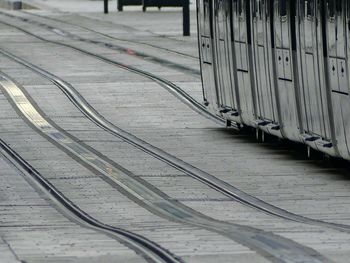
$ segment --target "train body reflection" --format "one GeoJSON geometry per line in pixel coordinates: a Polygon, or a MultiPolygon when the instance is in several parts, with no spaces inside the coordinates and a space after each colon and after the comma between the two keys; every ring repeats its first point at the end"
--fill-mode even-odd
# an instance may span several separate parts
{"type": "Polygon", "coordinates": [[[341,157],[350,160],[350,99],[349,95],[350,15],[350,2],[346,0],[197,0],[198,29],[204,100],[209,110],[222,116],[229,121],[255,128],[282,138],[304,143],[315,149],[333,156],[341,157]]]}

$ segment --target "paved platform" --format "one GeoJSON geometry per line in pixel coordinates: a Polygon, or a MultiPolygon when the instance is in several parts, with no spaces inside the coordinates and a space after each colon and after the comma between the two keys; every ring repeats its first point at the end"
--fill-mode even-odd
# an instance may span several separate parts
{"type": "MultiPolygon", "coordinates": [[[[102,1],[27,1],[41,8],[22,12],[0,10],[0,49],[5,50],[55,75],[69,83],[105,118],[114,125],[165,151],[270,204],[302,216],[350,226],[350,189],[349,164],[333,160],[324,160],[319,154],[308,160],[302,147],[268,138],[266,143],[257,142],[251,134],[228,130],[201,116],[154,81],[68,47],[44,41],[48,40],[70,45],[154,74],[175,83],[198,101],[202,101],[197,48],[195,16],[192,5],[191,37],[183,37],[181,30],[181,12],[177,9],[151,10],[142,14],[140,7],[130,7],[121,13],[114,11],[107,15],[101,14],[102,1]],[[169,65],[165,61],[184,66],[186,70],[169,65]],[[29,32],[44,39],[34,38],[29,32]]],[[[272,216],[242,204],[144,152],[100,128],[75,107],[63,92],[39,74],[0,53],[0,71],[18,83],[45,117],[75,138],[78,142],[131,173],[136,178],[161,195],[201,216],[256,229],[282,237],[314,250],[334,262],[347,262],[350,255],[350,231],[298,223],[272,216]]],[[[100,221],[141,235],[167,249],[186,262],[270,262],[270,258],[257,249],[242,244],[240,237],[234,239],[198,226],[179,222],[177,218],[167,217],[135,200],[135,196],[122,190],[105,180],[102,176],[40,134],[16,109],[3,90],[0,94],[0,138],[8,144],[53,185],[84,211],[100,221]]],[[[130,248],[110,237],[80,224],[68,215],[4,156],[0,160],[0,249],[8,262],[137,262],[147,260],[130,248]]],[[[110,1],[111,11],[115,2],[110,1]]]]}

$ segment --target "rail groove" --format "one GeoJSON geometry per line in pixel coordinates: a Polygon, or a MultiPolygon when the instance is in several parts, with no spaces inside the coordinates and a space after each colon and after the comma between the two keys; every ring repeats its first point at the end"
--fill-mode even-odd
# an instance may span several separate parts
{"type": "Polygon", "coordinates": [[[149,261],[157,263],[165,262],[178,263],[182,262],[182,260],[157,244],[141,236],[126,230],[105,224],[97,220],[81,209],[77,206],[47,180],[35,169],[16,152],[0,138],[0,152],[12,163],[19,169],[25,171],[30,177],[33,180],[41,186],[45,191],[49,195],[60,204],[71,214],[74,215],[75,220],[83,221],[83,225],[87,224],[95,230],[114,237],[117,241],[122,242],[128,245],[128,247],[133,248],[136,252],[140,253],[149,261]]]}
{"type": "MultiPolygon", "coordinates": [[[[170,49],[155,45],[149,43],[132,40],[117,37],[104,33],[94,30],[85,26],[80,25],[70,22],[55,18],[46,16],[41,14],[34,13],[26,10],[21,10],[20,12],[30,16],[41,18],[53,21],[83,29],[90,32],[103,36],[110,39],[115,40],[122,42],[132,43],[147,46],[158,49],[163,50],[167,52],[193,59],[198,61],[199,59],[198,57],[170,49]]],[[[94,19],[90,17],[83,16],[79,14],[73,14],[83,17],[83,18],[92,19],[96,21],[100,21],[98,19],[94,19]]],[[[159,37],[164,37],[161,35],[155,35],[159,37]]],[[[175,40],[173,39],[171,38],[171,40],[175,40]]],[[[124,24],[123,27],[125,27],[124,24]]]]}
{"type": "Polygon", "coordinates": [[[182,204],[172,201],[164,194],[154,190],[148,187],[138,180],[132,173],[121,167],[115,165],[107,159],[103,157],[97,152],[91,150],[77,141],[42,114],[39,108],[25,92],[23,88],[18,85],[8,77],[4,75],[0,77],[0,84],[5,95],[18,114],[22,116],[29,125],[41,135],[57,147],[67,153],[75,157],[82,164],[87,168],[96,172],[108,179],[124,191],[145,208],[156,214],[160,215],[165,218],[178,222],[202,228],[225,236],[255,251],[267,259],[274,262],[331,262],[326,258],[313,249],[299,244],[292,240],[259,229],[216,220],[201,214],[182,204]]]}
{"type": "Polygon", "coordinates": [[[166,152],[159,148],[152,145],[130,133],[118,127],[107,120],[88,103],[84,98],[71,84],[48,72],[43,69],[28,62],[4,50],[0,49],[0,53],[30,69],[38,73],[58,87],[84,115],[98,126],[105,130],[111,134],[120,138],[131,145],[156,158],[197,180],[245,205],[274,216],[293,221],[306,224],[330,228],[342,231],[350,232],[350,225],[333,223],[310,218],[292,213],[288,211],[270,204],[247,193],[237,188],[198,168],[193,166],[178,158],[166,152]]]}
{"type": "MultiPolygon", "coordinates": [[[[166,49],[168,48],[161,47],[144,42],[137,41],[132,41],[132,42],[148,46],[160,49],[183,56],[184,56],[198,60],[199,58],[195,56],[187,54],[177,51],[170,49],[166,49]]],[[[157,37],[166,39],[174,41],[179,43],[179,44],[183,43],[183,40],[174,38],[172,38],[163,34],[159,34],[154,32],[150,32],[153,33],[151,34],[157,37]]],[[[95,18],[90,17],[92,16],[87,16],[80,14],[77,15],[91,20],[94,20],[99,22],[103,21],[102,20],[95,18]]],[[[117,38],[110,36],[106,34],[106,36],[108,36],[117,40],[128,42],[130,41],[126,39],[117,38]]],[[[138,29],[129,25],[130,26],[124,25],[122,25],[122,27],[131,29],[132,30],[138,30],[138,29]]],[[[112,26],[116,25],[115,23],[111,22],[110,23],[112,26]]]]}
{"type": "MultiPolygon", "coordinates": [[[[2,14],[22,20],[24,22],[29,22],[45,28],[58,35],[70,38],[70,39],[79,41],[100,46],[109,49],[130,55],[143,60],[154,63],[192,75],[196,77],[200,77],[200,71],[169,60],[158,57],[133,49],[124,47],[113,43],[109,43],[99,40],[93,40],[82,37],[59,28],[42,23],[38,21],[23,17],[16,16],[6,13],[2,13],[2,14]]],[[[79,27],[83,29],[102,36],[108,38],[116,40],[121,41],[120,39],[112,37],[106,34],[100,33],[96,31],[87,28],[62,21],[55,19],[51,19],[54,21],[58,21],[72,26],[79,27]]],[[[45,19],[50,20],[46,16],[45,19]]],[[[167,52],[171,52],[168,49],[167,52]]],[[[36,16],[43,17],[38,15],[36,16]]]]}
{"type": "MultiPolygon", "coordinates": [[[[15,25],[13,25],[4,21],[0,21],[3,24],[14,28],[42,41],[58,45],[67,47],[75,50],[84,54],[95,58],[133,73],[137,74],[153,81],[160,86],[164,88],[196,112],[222,126],[226,126],[226,122],[223,118],[208,111],[205,106],[197,101],[182,89],[180,87],[169,81],[153,74],[119,62],[97,54],[92,52],[87,51],[69,44],[47,39],[32,33],[15,25]]],[[[21,19],[16,16],[11,15],[4,13],[0,11],[0,14],[16,19],[21,19]]],[[[238,127],[233,125],[233,128],[238,128],[238,127]]]]}

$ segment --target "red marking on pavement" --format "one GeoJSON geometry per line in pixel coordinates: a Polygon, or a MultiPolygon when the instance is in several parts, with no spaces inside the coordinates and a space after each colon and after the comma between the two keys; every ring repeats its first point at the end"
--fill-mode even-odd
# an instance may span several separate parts
{"type": "Polygon", "coordinates": [[[126,51],[127,54],[132,55],[136,55],[135,51],[129,48],[127,48],[126,51]]]}

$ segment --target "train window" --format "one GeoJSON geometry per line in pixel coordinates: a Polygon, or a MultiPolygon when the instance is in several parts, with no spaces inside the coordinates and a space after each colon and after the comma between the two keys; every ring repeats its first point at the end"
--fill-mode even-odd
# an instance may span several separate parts
{"type": "Polygon", "coordinates": [[[315,13],[315,1],[313,0],[308,0],[306,4],[306,13],[308,18],[311,19],[314,17],[315,13]]]}
{"type": "Polygon", "coordinates": [[[204,0],[203,14],[204,20],[204,28],[203,32],[208,36],[211,36],[212,38],[212,25],[211,20],[212,22],[211,14],[210,10],[211,2],[210,0],[204,0]]]}
{"type": "Polygon", "coordinates": [[[259,1],[258,7],[259,17],[260,19],[264,18],[262,16],[262,1],[259,1]]]}
{"type": "Polygon", "coordinates": [[[348,30],[350,33],[350,5],[347,5],[346,9],[347,13],[347,22],[348,30]]]}
{"type": "Polygon", "coordinates": [[[264,12],[266,17],[266,20],[269,20],[270,12],[271,4],[270,6],[270,1],[265,1],[265,8],[264,12]]]}
{"type": "Polygon", "coordinates": [[[237,3],[237,9],[239,16],[242,16],[243,14],[242,15],[243,11],[243,1],[245,0],[238,0],[237,3]]]}
{"type": "Polygon", "coordinates": [[[334,20],[335,16],[335,4],[334,0],[327,0],[327,6],[329,19],[334,20]]]}
{"type": "Polygon", "coordinates": [[[335,0],[335,6],[336,12],[338,15],[342,13],[342,0],[335,0]]]}
{"type": "Polygon", "coordinates": [[[252,17],[255,18],[258,16],[258,3],[256,3],[260,0],[256,0],[252,1],[251,12],[252,10],[252,17]]]}
{"type": "Polygon", "coordinates": [[[280,1],[280,5],[279,7],[280,15],[282,18],[287,16],[287,0],[280,0],[279,3],[280,1]]]}

